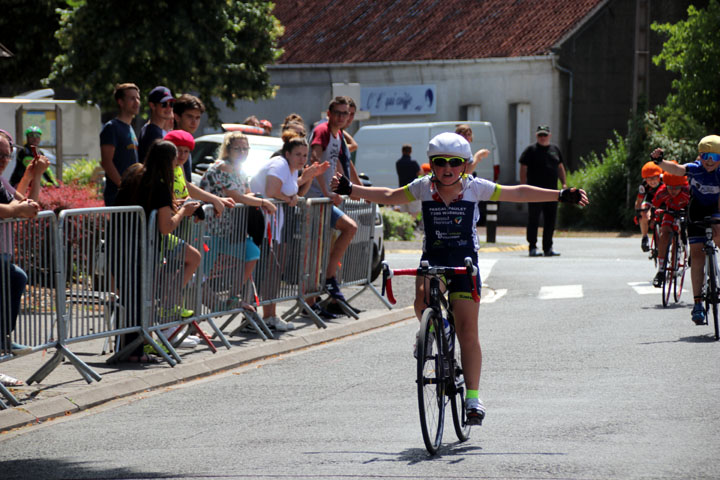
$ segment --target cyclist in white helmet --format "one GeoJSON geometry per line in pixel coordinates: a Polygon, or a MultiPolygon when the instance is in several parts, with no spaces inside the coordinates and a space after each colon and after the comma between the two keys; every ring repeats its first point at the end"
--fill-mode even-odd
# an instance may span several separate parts
{"type": "MultiPolygon", "coordinates": [[[[421,260],[428,260],[430,265],[462,267],[465,257],[471,257],[476,266],[479,244],[475,226],[479,215],[477,205],[479,201],[537,202],[562,201],[586,205],[588,200],[584,190],[570,187],[561,191],[524,185],[503,186],[481,178],[474,178],[468,175],[467,168],[472,157],[470,145],[464,137],[450,132],[437,135],[430,141],[427,152],[432,170],[431,175],[420,177],[402,188],[366,187],[350,183],[348,179],[338,174],[333,180],[332,186],[336,193],[354,196],[385,205],[401,205],[420,199],[425,233],[421,260]]],[[[468,423],[472,425],[480,425],[485,415],[485,408],[478,396],[478,390],[482,361],[481,349],[478,334],[478,322],[479,304],[472,299],[470,281],[465,277],[457,277],[447,282],[447,289],[462,353],[462,365],[467,386],[465,399],[468,423]]],[[[415,312],[419,320],[427,304],[426,292],[429,286],[423,278],[418,277],[416,283],[415,312]]],[[[479,273],[477,285],[480,290],[479,273]]]]}

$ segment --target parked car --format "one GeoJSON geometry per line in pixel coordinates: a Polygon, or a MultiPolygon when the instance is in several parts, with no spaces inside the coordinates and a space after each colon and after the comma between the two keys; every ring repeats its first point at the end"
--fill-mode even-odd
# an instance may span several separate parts
{"type": "MultiPolygon", "coordinates": [[[[217,158],[225,133],[205,135],[197,138],[195,142],[195,148],[192,153],[193,162],[192,167],[193,176],[192,180],[194,184],[198,185],[205,171],[217,158]]],[[[275,152],[281,149],[283,144],[281,139],[277,137],[245,134],[249,141],[250,151],[246,160],[243,169],[248,176],[252,176],[271,156],[275,152]]]]}
{"type": "MultiPolygon", "coordinates": [[[[193,151],[192,182],[198,186],[204,172],[216,159],[224,137],[222,133],[202,136],[196,139],[195,146],[193,151]]],[[[282,139],[274,137],[246,134],[250,148],[249,156],[244,165],[244,172],[250,177],[257,172],[261,165],[269,159],[274,152],[282,149],[282,139]]],[[[385,256],[383,232],[384,227],[381,213],[378,208],[375,218],[374,242],[371,280],[375,280],[380,273],[385,256]]],[[[367,185],[372,185],[365,175],[362,182],[367,185]]]]}
{"type": "Polygon", "coordinates": [[[473,131],[472,153],[484,148],[490,150],[490,156],[482,161],[476,168],[477,175],[488,180],[496,181],[500,171],[500,155],[492,124],[488,122],[470,121],[455,121],[449,122],[386,124],[363,126],[353,136],[361,147],[357,152],[355,165],[358,171],[367,174],[376,186],[396,188],[398,180],[394,162],[401,156],[401,149],[404,144],[411,144],[413,152],[412,156],[421,164],[427,162],[427,150],[429,141],[437,134],[445,132],[454,132],[457,124],[464,123],[469,125],[473,131]]]}

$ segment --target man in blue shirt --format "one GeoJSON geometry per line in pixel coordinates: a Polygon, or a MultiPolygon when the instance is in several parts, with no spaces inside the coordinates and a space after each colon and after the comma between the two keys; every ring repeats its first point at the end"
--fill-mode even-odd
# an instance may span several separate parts
{"type": "Polygon", "coordinates": [[[115,85],[114,96],[119,109],[118,116],[105,124],[100,134],[101,152],[101,165],[105,172],[106,184],[105,182],[104,198],[106,206],[114,205],[123,172],[131,165],[138,162],[138,141],[131,123],[134,117],[138,114],[140,107],[139,89],[135,84],[129,83],[115,85]]]}
{"type": "Polygon", "coordinates": [[[167,132],[165,128],[168,123],[172,125],[173,117],[173,107],[175,99],[171,92],[167,87],[161,86],[156,86],[150,93],[148,97],[148,103],[150,110],[150,118],[146,124],[141,128],[139,139],[138,152],[138,158],[141,163],[144,163],[149,147],[157,140],[163,139],[167,132]]]}

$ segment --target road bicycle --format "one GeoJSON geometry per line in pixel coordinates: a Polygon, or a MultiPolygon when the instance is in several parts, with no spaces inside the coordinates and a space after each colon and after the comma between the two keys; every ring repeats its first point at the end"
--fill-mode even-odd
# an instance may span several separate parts
{"type": "Polygon", "coordinates": [[[687,237],[685,227],[686,210],[658,210],[658,212],[669,215],[673,217],[672,228],[672,236],[665,253],[665,277],[662,283],[662,303],[663,307],[667,307],[670,302],[670,295],[672,291],[675,303],[679,302],[682,292],[685,274],[688,267],[688,252],[687,237]]]}
{"type": "Polygon", "coordinates": [[[712,226],[720,224],[720,218],[715,218],[708,216],[702,221],[696,221],[692,223],[705,229],[705,239],[703,245],[703,249],[706,258],[705,265],[705,277],[702,291],[702,295],[706,313],[706,319],[705,324],[707,324],[711,311],[712,313],[715,336],[715,340],[720,340],[720,331],[718,327],[718,303],[720,300],[720,292],[718,288],[718,282],[719,274],[717,262],[717,249],[713,240],[713,230],[712,226]]]}
{"type": "Polygon", "coordinates": [[[428,304],[422,315],[416,346],[417,372],[417,392],[421,429],[425,445],[430,454],[436,454],[442,441],[445,418],[445,407],[450,402],[454,428],[458,439],[462,442],[469,438],[471,426],[467,424],[467,420],[464,401],[466,388],[461,363],[460,345],[456,338],[454,318],[443,288],[445,278],[454,275],[466,275],[471,279],[473,300],[479,302],[476,279],[478,270],[469,257],[464,259],[465,267],[452,267],[432,266],[426,261],[421,262],[420,268],[391,270],[387,264],[383,262],[383,296],[386,292],[391,305],[396,303],[392,290],[392,276],[422,276],[429,279],[428,304]]]}

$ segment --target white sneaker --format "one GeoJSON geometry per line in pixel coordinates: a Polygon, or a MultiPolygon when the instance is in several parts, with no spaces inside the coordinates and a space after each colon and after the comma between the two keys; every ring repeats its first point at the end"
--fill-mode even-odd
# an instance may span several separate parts
{"type": "Polygon", "coordinates": [[[198,345],[198,341],[191,339],[188,335],[177,347],[177,348],[190,349],[196,348],[198,345]]]}
{"type": "Polygon", "coordinates": [[[293,330],[297,327],[294,324],[287,322],[280,318],[276,316],[272,316],[264,319],[263,320],[269,328],[274,328],[278,331],[286,331],[293,330]]]}
{"type": "Polygon", "coordinates": [[[481,425],[485,417],[486,413],[484,405],[480,399],[473,399],[465,398],[467,425],[481,425]]]}

